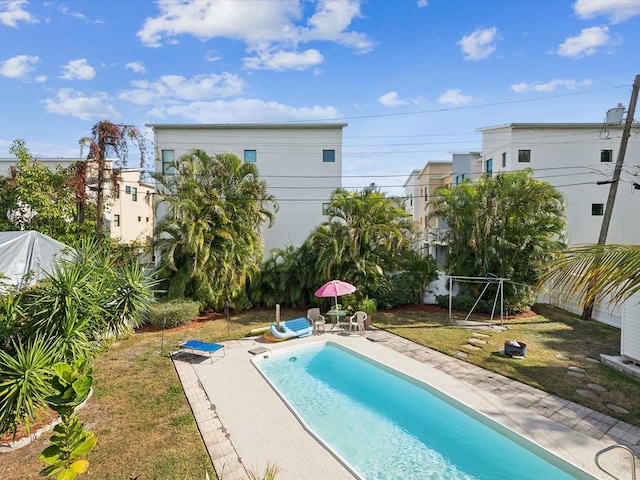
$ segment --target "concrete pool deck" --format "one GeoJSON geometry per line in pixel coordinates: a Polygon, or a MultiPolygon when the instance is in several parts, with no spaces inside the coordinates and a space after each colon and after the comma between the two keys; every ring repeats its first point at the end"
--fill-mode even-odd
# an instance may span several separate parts
{"type": "MultiPolygon", "coordinates": [[[[248,351],[262,346],[271,351],[294,348],[312,342],[336,342],[427,383],[445,394],[516,432],[597,478],[610,478],[595,467],[594,456],[599,449],[618,443],[637,449],[640,444],[640,428],[480,368],[383,331],[367,331],[365,336],[354,335],[326,334],[274,344],[263,343],[259,337],[225,342],[225,356],[211,362],[209,357],[177,353],[172,358],[219,480],[237,480],[249,478],[247,470],[261,475],[269,463],[280,467],[279,480],[297,479],[354,479],[353,475],[317,441],[306,431],[250,361],[253,355],[248,351]]],[[[631,478],[629,455],[619,449],[601,456],[601,464],[619,478],[631,478]]]]}

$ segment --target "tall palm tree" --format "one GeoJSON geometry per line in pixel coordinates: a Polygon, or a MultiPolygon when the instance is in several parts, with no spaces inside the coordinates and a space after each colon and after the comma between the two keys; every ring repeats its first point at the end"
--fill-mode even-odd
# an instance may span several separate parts
{"type": "Polygon", "coordinates": [[[561,250],[565,246],[563,229],[565,225],[564,213],[565,199],[550,183],[534,179],[530,169],[518,172],[508,173],[439,189],[431,201],[434,207],[433,215],[446,221],[449,226],[449,245],[448,268],[451,273],[458,275],[484,277],[488,272],[513,281],[505,286],[505,296],[511,308],[520,308],[533,301],[533,287],[539,276],[538,265],[551,257],[552,252],[561,250]]]}
{"type": "Polygon", "coordinates": [[[625,301],[632,295],[640,290],[640,245],[627,245],[621,244],[599,245],[595,244],[574,247],[562,252],[558,253],[539,280],[539,284],[568,293],[579,293],[584,305],[594,301],[601,296],[607,296],[613,304],[619,304],[625,301]]]}
{"type": "Polygon", "coordinates": [[[211,157],[204,151],[196,149],[175,160],[173,164],[176,174],[154,176],[161,186],[158,193],[159,203],[164,203],[167,213],[156,227],[155,240],[161,254],[159,274],[169,282],[168,293],[169,298],[190,297],[218,309],[227,301],[238,297],[244,290],[247,280],[258,272],[263,250],[260,229],[265,222],[273,223],[277,206],[273,196],[266,193],[266,182],[259,180],[257,167],[253,164],[243,162],[234,154],[219,154],[211,157]]]}

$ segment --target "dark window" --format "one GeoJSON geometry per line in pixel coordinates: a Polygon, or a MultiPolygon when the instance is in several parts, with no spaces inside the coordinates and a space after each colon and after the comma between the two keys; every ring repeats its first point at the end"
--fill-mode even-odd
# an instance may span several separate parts
{"type": "Polygon", "coordinates": [[[257,154],[256,150],[244,150],[244,161],[247,163],[253,163],[257,162],[257,154]]]}
{"type": "Polygon", "coordinates": [[[324,215],[328,215],[329,203],[323,203],[322,206],[322,214],[324,215]]]}
{"type": "Polygon", "coordinates": [[[162,150],[162,175],[173,175],[177,172],[175,166],[173,163],[175,159],[175,150],[162,150]]]}
{"type": "Polygon", "coordinates": [[[114,217],[114,225],[115,227],[119,227],[120,225],[120,216],[119,214],[115,214],[114,217]]]}
{"type": "Polygon", "coordinates": [[[335,162],[335,150],[323,150],[323,162],[327,163],[331,163],[335,162]]]}
{"type": "Polygon", "coordinates": [[[529,150],[518,150],[518,162],[521,163],[529,163],[531,160],[531,151],[529,150]]]}
{"type": "Polygon", "coordinates": [[[502,154],[502,168],[506,168],[507,158],[507,154],[508,153],[504,152],[502,154]]]}
{"type": "Polygon", "coordinates": [[[487,159],[485,163],[486,167],[486,174],[490,176],[492,175],[493,167],[492,163],[492,158],[488,159],[487,159]]]}
{"type": "Polygon", "coordinates": [[[612,162],[613,152],[612,150],[601,150],[601,157],[600,161],[603,162],[612,162]]]}
{"type": "Polygon", "coordinates": [[[604,205],[599,203],[597,204],[592,204],[592,216],[602,216],[604,213],[604,205]]]}
{"type": "Polygon", "coordinates": [[[149,221],[149,217],[146,217],[146,223],[150,222],[149,221]]]}
{"type": "Polygon", "coordinates": [[[125,186],[125,194],[130,194],[131,192],[131,187],[129,186],[125,186]]]}
{"type": "Polygon", "coordinates": [[[137,189],[136,187],[132,187],[132,201],[136,202],[137,200],[137,189]]]}
{"type": "Polygon", "coordinates": [[[138,222],[141,222],[142,219],[141,216],[138,216],[138,222]]]}

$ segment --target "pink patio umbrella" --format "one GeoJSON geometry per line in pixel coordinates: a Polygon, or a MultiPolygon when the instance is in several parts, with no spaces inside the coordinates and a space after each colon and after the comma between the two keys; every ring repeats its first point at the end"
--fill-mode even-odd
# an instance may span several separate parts
{"type": "Polygon", "coordinates": [[[346,282],[339,280],[331,280],[323,285],[315,292],[315,296],[320,297],[334,297],[336,306],[338,303],[338,296],[350,294],[356,291],[356,287],[346,282]]]}

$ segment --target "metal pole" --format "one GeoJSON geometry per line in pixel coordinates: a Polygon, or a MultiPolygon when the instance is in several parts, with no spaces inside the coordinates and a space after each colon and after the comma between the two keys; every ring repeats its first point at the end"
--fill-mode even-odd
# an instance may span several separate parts
{"type": "MultiPolygon", "coordinates": [[[[638,95],[640,88],[640,75],[636,75],[633,86],[626,120],[622,135],[620,146],[613,174],[602,223],[597,245],[605,245],[607,237],[620,177],[632,126],[638,95]]],[[[592,301],[585,305],[582,315],[582,319],[590,319],[593,311],[594,302],[592,301]]]]}
{"type": "Polygon", "coordinates": [[[163,316],[162,328],[161,337],[161,356],[164,356],[163,345],[164,347],[164,332],[166,321],[166,316],[163,316]]]}

